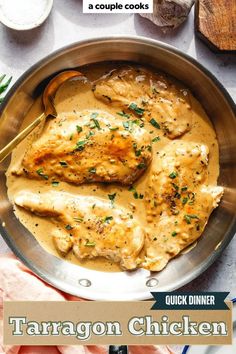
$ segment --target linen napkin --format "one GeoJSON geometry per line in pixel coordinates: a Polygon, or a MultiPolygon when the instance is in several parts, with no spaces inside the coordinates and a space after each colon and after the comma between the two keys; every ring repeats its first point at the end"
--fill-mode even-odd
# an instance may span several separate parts
{"type": "MultiPolygon", "coordinates": [[[[31,301],[35,300],[42,301],[82,301],[84,300],[62,292],[45,283],[27,268],[18,260],[12,255],[0,257],[0,353],[9,354],[108,354],[108,346],[3,346],[3,301],[31,301]]],[[[129,346],[129,354],[178,354],[180,353],[179,349],[175,349],[165,346],[129,346]]]]}

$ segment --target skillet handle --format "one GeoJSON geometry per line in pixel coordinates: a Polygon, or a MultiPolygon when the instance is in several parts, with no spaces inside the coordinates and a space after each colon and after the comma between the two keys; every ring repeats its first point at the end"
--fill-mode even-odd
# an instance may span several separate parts
{"type": "Polygon", "coordinates": [[[118,346],[110,345],[109,348],[109,354],[128,354],[128,347],[124,345],[118,346]]]}

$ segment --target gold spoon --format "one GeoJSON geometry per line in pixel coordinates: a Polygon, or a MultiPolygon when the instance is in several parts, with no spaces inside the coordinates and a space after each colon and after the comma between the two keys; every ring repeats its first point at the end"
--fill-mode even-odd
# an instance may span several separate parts
{"type": "Polygon", "coordinates": [[[84,75],[78,71],[72,70],[61,72],[61,73],[57,75],[49,82],[44,91],[42,99],[44,107],[44,112],[38,117],[28,126],[22,131],[9,143],[0,151],[0,162],[2,162],[12,151],[21,141],[27,137],[27,135],[44,120],[50,116],[56,117],[57,113],[54,104],[54,100],[56,93],[58,89],[62,84],[70,79],[80,76],[84,75]]]}

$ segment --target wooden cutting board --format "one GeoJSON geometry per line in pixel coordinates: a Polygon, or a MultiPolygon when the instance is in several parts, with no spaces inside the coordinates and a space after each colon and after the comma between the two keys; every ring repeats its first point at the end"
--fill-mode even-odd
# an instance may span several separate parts
{"type": "Polygon", "coordinates": [[[195,10],[195,27],[196,33],[209,47],[215,51],[236,51],[236,0],[197,0],[195,10]]]}

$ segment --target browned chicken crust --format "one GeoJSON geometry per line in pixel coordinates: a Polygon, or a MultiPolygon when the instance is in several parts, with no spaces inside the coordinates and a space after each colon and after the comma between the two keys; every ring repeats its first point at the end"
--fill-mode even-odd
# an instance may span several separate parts
{"type": "Polygon", "coordinates": [[[78,114],[67,113],[47,122],[40,137],[33,142],[23,159],[21,169],[12,173],[19,175],[25,174],[28,178],[52,180],[59,179],[63,181],[79,184],[91,182],[118,182],[124,185],[132,184],[145,170],[149,164],[152,157],[150,136],[146,130],[142,127],[140,120],[136,119],[126,121],[118,115],[116,117],[105,112],[84,111],[78,114]]]}
{"type": "Polygon", "coordinates": [[[156,232],[148,234],[145,241],[146,257],[143,267],[153,271],[158,271],[164,268],[170,259],[177,255],[183,249],[200,237],[207,223],[209,217],[214,208],[216,208],[223,194],[223,187],[211,186],[207,185],[208,146],[191,142],[175,141],[167,146],[161,151],[156,165],[157,167],[151,175],[148,184],[145,197],[147,216],[147,222],[156,224],[156,232]]]}
{"type": "Polygon", "coordinates": [[[123,68],[114,70],[94,83],[94,94],[96,98],[102,100],[108,104],[122,106],[127,112],[131,112],[139,116],[143,116],[147,122],[153,118],[158,122],[166,135],[171,139],[177,138],[190,130],[192,125],[191,112],[191,103],[189,94],[186,89],[182,89],[169,81],[163,76],[159,74],[155,74],[142,68],[133,68],[129,67],[123,68]]]}
{"type": "Polygon", "coordinates": [[[108,201],[94,197],[76,196],[63,192],[60,193],[53,191],[46,193],[39,194],[28,191],[22,191],[16,195],[15,200],[16,204],[38,215],[43,216],[50,217],[55,226],[51,231],[49,236],[53,237],[57,249],[64,255],[72,249],[75,254],[79,259],[92,258],[102,256],[120,264],[121,268],[126,269],[136,269],[140,261],[138,257],[141,250],[144,244],[144,232],[137,221],[133,218],[131,219],[127,210],[119,207],[113,208],[108,201]]]}

